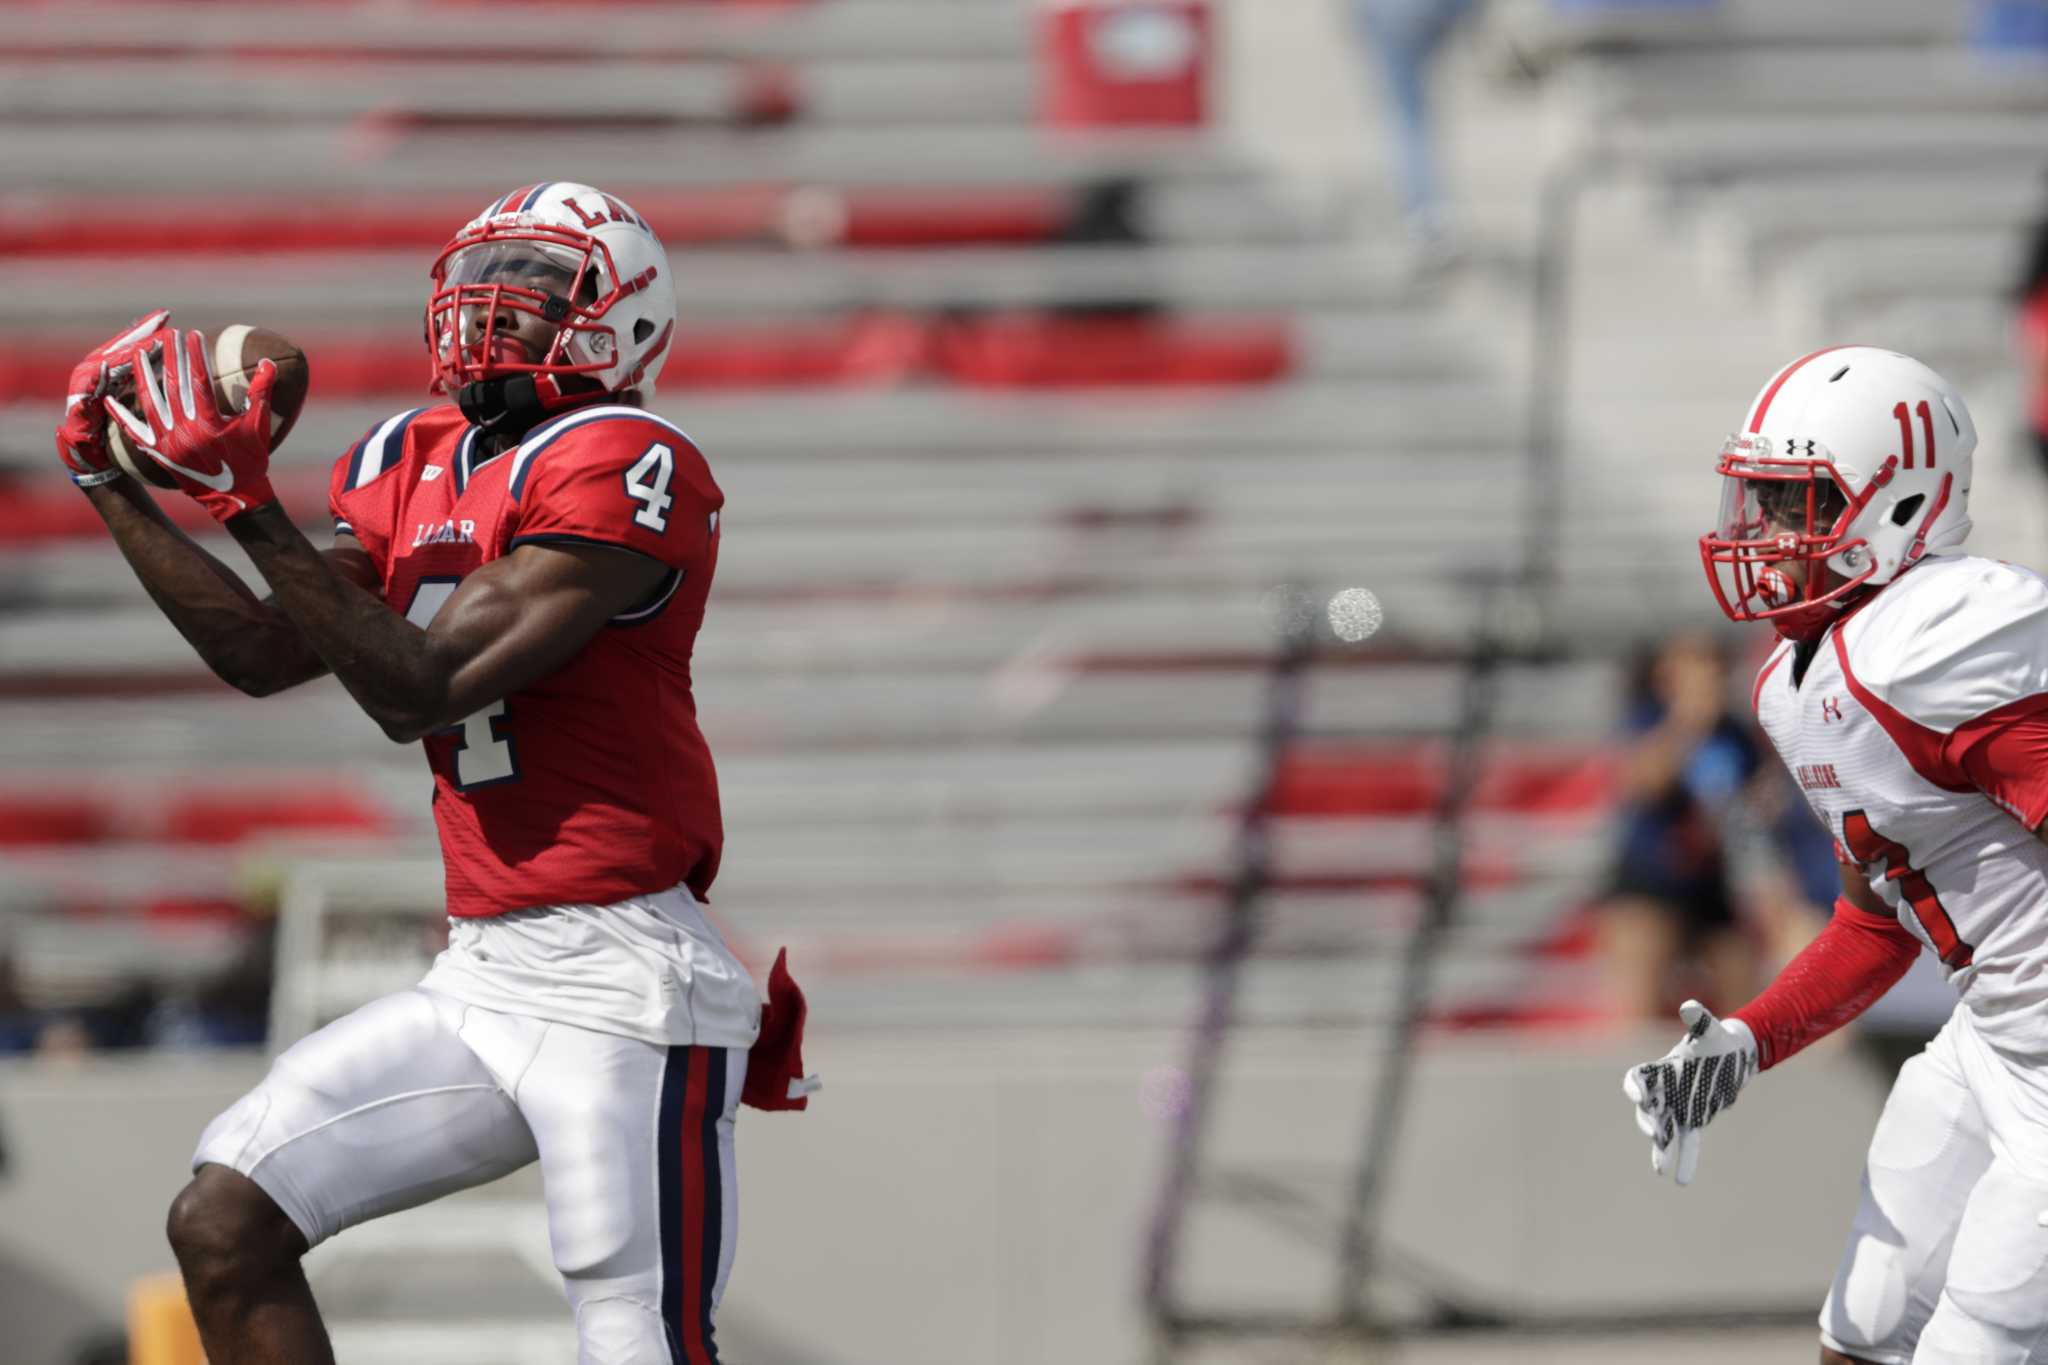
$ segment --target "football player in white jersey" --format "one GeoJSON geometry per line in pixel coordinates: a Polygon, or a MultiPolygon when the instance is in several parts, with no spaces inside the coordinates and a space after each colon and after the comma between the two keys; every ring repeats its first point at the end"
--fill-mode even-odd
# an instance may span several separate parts
{"type": "Polygon", "coordinates": [[[1761,724],[1836,841],[1843,889],[1830,922],[1762,994],[1724,1021],[1688,1001],[1683,1039],[1664,1058],[1631,1069],[1624,1082],[1657,1169],[1689,1183],[1697,1165],[1701,1130],[1755,1075],[1858,1016],[1903,974],[1923,945],[1937,956],[1961,1000],[1938,1037],[1902,1069],[1871,1141],[1857,1215],[1820,1319],[1823,1363],[1995,1365],[2048,1362],[2048,807],[2048,582],[2027,569],[1965,554],[1975,429],[1959,393],[1937,373],[1907,356],[1868,347],[1835,347],[1800,358],[1775,374],[1721,454],[1722,515],[1700,546],[1712,590],[1731,619],[1770,622],[1784,638],[1758,673],[1752,697],[1761,724]]]}

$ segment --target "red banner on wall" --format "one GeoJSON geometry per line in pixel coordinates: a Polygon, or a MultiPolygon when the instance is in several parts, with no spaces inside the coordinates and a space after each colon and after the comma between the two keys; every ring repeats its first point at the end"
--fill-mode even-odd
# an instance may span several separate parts
{"type": "Polygon", "coordinates": [[[1045,108],[1049,122],[1058,127],[1080,128],[1110,126],[1197,126],[1207,118],[1207,78],[1213,50],[1213,22],[1206,0],[1056,0],[1045,13],[1042,32],[1045,108]]]}

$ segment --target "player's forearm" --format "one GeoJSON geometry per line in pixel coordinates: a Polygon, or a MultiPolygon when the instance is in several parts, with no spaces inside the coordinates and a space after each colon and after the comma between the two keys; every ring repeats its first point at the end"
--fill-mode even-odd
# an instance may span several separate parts
{"type": "Polygon", "coordinates": [[[153,601],[212,671],[229,684],[250,695],[267,695],[319,675],[323,668],[297,630],[276,606],[259,600],[239,576],[171,523],[139,482],[124,477],[85,491],[128,563],[153,601]]]}
{"type": "Polygon", "coordinates": [[[335,571],[277,505],[272,505],[233,519],[227,525],[269,584],[283,613],[364,710],[396,742],[411,742],[443,722],[452,671],[436,654],[426,632],[392,611],[383,601],[335,571]]]}
{"type": "Polygon", "coordinates": [[[1762,1069],[1770,1068],[1858,1017],[1888,991],[1908,969],[1919,951],[1919,941],[1897,923],[1853,906],[1843,899],[1822,933],[1787,964],[1768,988],[1732,1016],[1748,1026],[1757,1039],[1762,1069]]]}

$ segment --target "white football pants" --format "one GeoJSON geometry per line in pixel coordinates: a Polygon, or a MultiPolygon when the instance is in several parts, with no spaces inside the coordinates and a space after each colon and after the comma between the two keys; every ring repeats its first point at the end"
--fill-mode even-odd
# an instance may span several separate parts
{"type": "Polygon", "coordinates": [[[374,1002],[303,1039],[278,1057],[262,1083],[208,1125],[192,1162],[233,1168],[262,1187],[314,1245],[350,1226],[492,1180],[539,1159],[546,1197],[552,1250],[575,1316],[582,1365],[716,1365],[712,1318],[733,1261],[737,1223],[733,1122],[748,1063],[745,1049],[659,1045],[562,1023],[484,1009],[418,986],[374,1002]]]}
{"type": "Polygon", "coordinates": [[[1935,1040],[1902,1067],[1871,1141],[1858,1212],[1821,1317],[1822,1341],[1837,1351],[1882,1365],[2045,1365],[2048,1357],[2048,1079],[2024,1075],[1983,1041],[1960,1004],[1935,1040]]]}

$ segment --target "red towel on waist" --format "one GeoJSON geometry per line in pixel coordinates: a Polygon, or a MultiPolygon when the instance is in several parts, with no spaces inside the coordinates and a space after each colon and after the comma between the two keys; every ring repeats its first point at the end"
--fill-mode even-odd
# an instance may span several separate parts
{"type": "Polygon", "coordinates": [[[787,970],[787,948],[779,950],[768,979],[768,997],[763,1009],[759,1035],[750,1052],[741,1102],[761,1110],[806,1110],[810,1093],[822,1088],[818,1078],[805,1076],[801,1050],[808,1007],[803,992],[787,970]]]}

